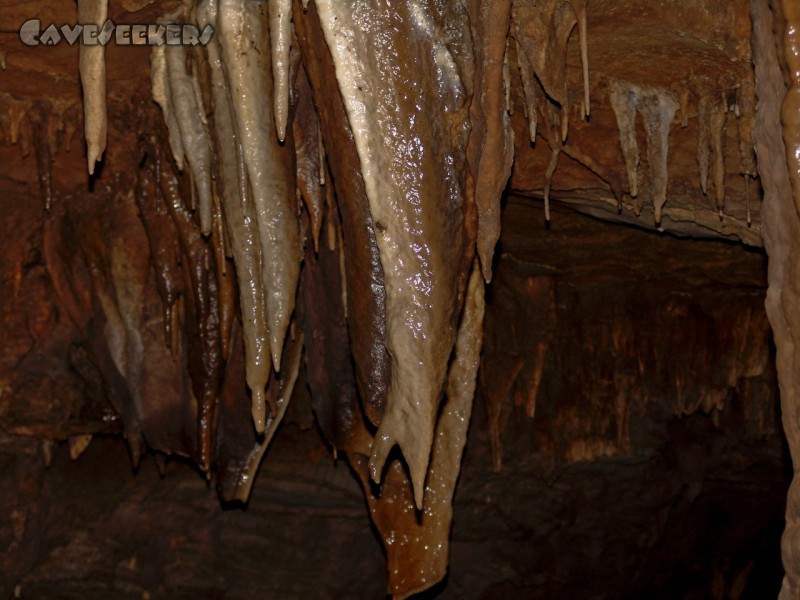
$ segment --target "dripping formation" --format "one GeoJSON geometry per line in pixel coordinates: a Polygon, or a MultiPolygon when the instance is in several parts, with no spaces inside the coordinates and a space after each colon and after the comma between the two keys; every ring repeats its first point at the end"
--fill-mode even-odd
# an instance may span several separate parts
{"type": "MultiPolygon", "coordinates": [[[[198,0],[161,17],[161,23],[194,21],[217,32],[206,47],[154,46],[150,60],[152,98],[161,110],[162,124],[145,116],[141,145],[144,158],[135,199],[143,217],[163,308],[164,345],[175,356],[185,352],[202,376],[192,378],[186,399],[170,409],[177,425],[197,440],[179,449],[149,429],[146,400],[134,384],[130,391],[136,417],[125,437],[140,456],[142,436],[152,449],[191,456],[209,476],[214,465],[222,499],[247,502],[257,468],[285,413],[304,353],[317,418],[335,453],[345,452],[370,494],[370,479],[387,489],[375,502],[392,512],[391,495],[411,499],[412,512],[427,515],[421,524],[407,523],[438,551],[432,554],[401,546],[398,568],[390,570],[389,590],[400,598],[436,583],[445,576],[452,499],[474,394],[483,318],[483,282],[474,259],[476,240],[481,240],[483,273],[490,278],[492,248],[499,234],[499,196],[508,177],[512,157],[510,127],[502,94],[487,105],[497,119],[478,142],[469,140],[473,61],[469,13],[459,3],[434,9],[415,2],[392,10],[320,0],[310,6],[240,0],[198,0]],[[336,122],[354,143],[342,147],[338,133],[331,143],[332,119],[321,99],[330,87],[342,100],[336,122]],[[479,226],[467,172],[470,159],[480,190],[479,226]],[[498,143],[505,147],[505,167],[497,173],[488,160],[498,143]],[[398,35],[389,40],[372,34],[392,22],[398,35]],[[397,64],[396,48],[409,58],[422,49],[422,61],[397,64]],[[248,395],[252,420],[243,420],[240,408],[248,395]],[[249,394],[237,387],[236,374],[243,371],[249,394]],[[178,229],[178,244],[167,238],[170,226],[178,229]],[[318,299],[327,295],[331,303],[322,314],[318,299]],[[436,181],[422,177],[431,171],[445,174],[436,181]],[[407,94],[412,85],[420,88],[420,98],[407,94]],[[413,577],[411,549],[420,567],[413,577]],[[338,150],[335,157],[325,154],[329,143],[338,150]],[[352,345],[355,362],[350,367],[347,349],[352,345]],[[387,99],[407,98],[399,107],[387,99]],[[403,458],[389,454],[396,444],[403,458]]],[[[102,303],[111,331],[105,338],[123,381],[136,380],[143,357],[127,340],[139,331],[132,298],[110,298],[102,303]]],[[[96,129],[103,119],[104,79],[96,61],[84,77],[87,145],[91,162],[101,155],[96,129]]],[[[505,3],[505,29],[486,28],[479,52],[505,53],[511,2],[505,3]]],[[[502,82],[502,69],[485,77],[502,82]]],[[[76,457],[85,441],[72,444],[76,457]]]]}
{"type": "MultiPolygon", "coordinates": [[[[150,49],[150,106],[139,110],[139,168],[135,190],[114,196],[120,222],[141,220],[148,256],[138,256],[113,239],[82,254],[63,249],[76,234],[54,189],[51,166],[57,153],[68,148],[82,111],[89,174],[107,157],[106,57],[102,46],[80,48],[79,66],[84,102],[26,101],[0,93],[3,138],[35,156],[43,207],[48,211],[44,257],[55,273],[78,263],[95,275],[88,290],[72,277],[55,278],[54,289],[87,339],[100,340],[82,349],[98,367],[135,463],[146,449],[190,458],[216,484],[222,500],[247,502],[258,469],[300,383],[308,383],[315,417],[335,456],[345,456],[360,481],[374,524],[385,543],[389,591],[402,598],[435,584],[446,576],[453,496],[469,424],[483,339],[484,282],[492,282],[503,194],[507,189],[542,199],[547,223],[556,215],[552,203],[572,200],[558,178],[577,164],[590,173],[606,218],[688,235],[715,236],[761,246],[760,180],[753,149],[756,82],[751,74],[736,82],[690,74],[676,82],[627,80],[623,74],[589,70],[591,2],[515,0],[428,3],[408,0],[389,7],[372,1],[195,0],[163,16],[160,22],[211,25],[216,32],[206,47],[157,46],[150,49]],[[669,155],[691,137],[694,187],[672,185],[677,174],[669,155]],[[584,145],[588,128],[599,124],[612,132],[603,155],[584,145]],[[543,153],[530,183],[513,172],[528,153],[543,153]],[[146,352],[157,328],[161,347],[157,355],[146,352]],[[709,205],[696,210],[679,197],[682,193],[709,205]],[[398,527],[409,534],[404,544],[390,543],[398,527]],[[88,297],[100,316],[84,315],[88,297]]],[[[534,352],[536,369],[523,405],[532,419],[554,324],[548,324],[534,352]]],[[[782,108],[789,160],[797,112],[795,80],[782,108]]],[[[104,24],[108,10],[105,2],[78,2],[80,21],[104,24]]],[[[493,466],[502,469],[500,427],[490,414],[493,466]]],[[[86,450],[92,436],[82,433],[67,437],[73,459],[86,450]]],[[[530,288],[555,305],[553,289],[529,281],[530,288]]],[[[752,58],[748,43],[741,55],[748,68],[752,58]]]]}
{"type": "MultiPolygon", "coordinates": [[[[105,45],[86,46],[80,45],[80,72],[84,98],[84,126],[87,144],[87,155],[89,175],[95,172],[95,164],[101,159],[106,146],[107,130],[105,45]]],[[[93,24],[102,28],[107,19],[108,9],[108,0],[81,0],[78,4],[78,19],[80,23],[93,24]]]]}

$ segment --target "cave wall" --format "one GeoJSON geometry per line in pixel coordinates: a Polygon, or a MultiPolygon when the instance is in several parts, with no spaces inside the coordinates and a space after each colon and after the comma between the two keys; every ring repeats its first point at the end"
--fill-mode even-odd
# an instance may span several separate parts
{"type": "MultiPolygon", "coordinates": [[[[794,288],[797,279],[792,258],[792,250],[796,243],[797,213],[794,205],[789,175],[796,159],[790,154],[793,124],[784,111],[783,132],[781,128],[781,101],[785,102],[784,108],[791,108],[783,74],[779,69],[782,45],[774,38],[781,30],[780,13],[775,7],[762,2],[754,2],[752,6],[754,51],[759,109],[759,125],[753,133],[765,184],[764,215],[766,226],[764,233],[765,245],[769,254],[769,286],[766,305],[774,331],[777,350],[776,362],[781,389],[783,423],[793,460],[793,464],[797,465],[797,449],[796,416],[797,412],[795,355],[791,324],[795,311],[793,306],[794,288]],[[787,157],[786,163],[780,159],[785,152],[787,157]]],[[[781,547],[786,574],[780,597],[790,599],[798,594],[796,505],[798,501],[793,492],[796,487],[794,480],[787,499],[786,527],[781,547]]],[[[788,44],[782,48],[786,59],[791,49],[788,44]]],[[[792,17],[790,9],[785,14],[787,19],[792,17]]]]}

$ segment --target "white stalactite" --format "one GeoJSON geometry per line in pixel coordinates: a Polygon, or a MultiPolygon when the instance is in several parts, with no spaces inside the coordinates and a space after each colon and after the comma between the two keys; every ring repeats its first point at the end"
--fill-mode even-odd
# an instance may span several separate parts
{"type": "Polygon", "coordinates": [[[291,14],[291,0],[270,0],[269,5],[270,38],[272,49],[272,67],[274,83],[274,112],[276,129],[279,140],[283,142],[285,138],[288,120],[289,104],[289,92],[290,50],[292,33],[291,14]]]}
{"type": "Polygon", "coordinates": [[[580,48],[584,96],[583,101],[584,105],[583,114],[587,118],[590,114],[590,91],[589,70],[588,47],[587,10],[587,0],[573,0],[573,9],[576,14],[580,48]]]}
{"type": "Polygon", "coordinates": [[[210,234],[212,228],[211,165],[212,152],[210,140],[201,118],[205,111],[202,105],[198,105],[198,100],[193,79],[194,75],[190,75],[186,69],[186,49],[182,46],[166,46],[165,55],[171,103],[181,135],[182,146],[188,163],[193,185],[192,189],[198,199],[201,228],[204,235],[210,234]]]}
{"type": "Polygon", "coordinates": [[[663,208],[666,202],[666,198],[668,179],[668,164],[669,136],[674,118],[679,106],[677,99],[671,93],[660,89],[650,88],[643,93],[639,108],[647,138],[647,155],[656,226],[661,224],[663,208]]]}
{"type": "Polygon", "coordinates": [[[638,195],[638,176],[639,154],[635,125],[636,119],[636,112],[639,100],[639,89],[624,82],[614,80],[610,82],[609,95],[609,100],[616,117],[620,136],[620,143],[627,173],[630,195],[635,199],[638,195]]]}
{"type": "Polygon", "coordinates": [[[171,92],[169,88],[169,79],[167,75],[166,59],[164,46],[154,46],[151,52],[151,87],[153,100],[160,106],[168,131],[168,140],[172,155],[179,170],[184,171],[184,151],[180,132],[171,101],[171,92]]]}
{"type": "Polygon", "coordinates": [[[710,130],[711,132],[711,146],[713,153],[713,173],[714,181],[716,206],[719,212],[720,219],[723,218],[725,202],[725,142],[726,120],[727,113],[725,109],[725,104],[723,103],[714,107],[711,116],[710,130]]]}
{"type": "Polygon", "coordinates": [[[616,117],[620,133],[620,141],[628,175],[631,197],[638,196],[638,168],[639,156],[635,125],[637,111],[641,114],[647,141],[647,165],[656,225],[660,225],[665,204],[668,179],[668,164],[669,136],[674,118],[680,106],[677,97],[670,92],[654,87],[642,88],[632,83],[614,80],[610,82],[609,93],[610,102],[616,117]]]}
{"type": "MultiPolygon", "coordinates": [[[[105,56],[105,46],[101,44],[92,45],[80,44],[80,75],[84,100],[84,123],[87,148],[88,174],[94,174],[96,162],[100,161],[105,150],[107,141],[106,73],[105,56]]],[[[82,24],[95,24],[101,29],[107,20],[108,4],[107,0],[78,0],[78,21],[82,24]]]]}
{"type": "Polygon", "coordinates": [[[266,300],[271,354],[275,370],[279,372],[284,341],[294,307],[301,257],[301,243],[299,237],[299,224],[296,217],[296,195],[280,152],[281,148],[274,134],[275,127],[272,108],[274,99],[271,72],[269,33],[266,27],[265,4],[251,0],[219,0],[217,37],[232,99],[234,122],[237,138],[243,149],[243,157],[255,207],[262,253],[263,280],[267,289],[266,300]]]}
{"type": "MultiPolygon", "coordinates": [[[[215,109],[214,113],[215,135],[217,143],[217,163],[219,167],[221,204],[231,252],[236,267],[245,351],[245,377],[252,394],[251,409],[256,432],[264,433],[267,421],[265,389],[270,373],[270,357],[264,282],[262,278],[261,251],[255,208],[243,159],[243,152],[235,131],[231,94],[226,81],[218,40],[213,37],[207,47],[211,86],[215,109]]],[[[218,0],[204,0],[198,6],[199,25],[211,24],[216,27],[218,0]]]]}

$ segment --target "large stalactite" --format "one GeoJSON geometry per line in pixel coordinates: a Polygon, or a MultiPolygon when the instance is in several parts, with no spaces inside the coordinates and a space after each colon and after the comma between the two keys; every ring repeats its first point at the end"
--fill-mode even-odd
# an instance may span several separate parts
{"type": "MultiPolygon", "coordinates": [[[[115,106],[112,53],[102,46],[81,46],[78,60],[84,111],[73,98],[37,98],[0,88],[0,119],[4,141],[34,151],[42,197],[37,234],[48,286],[63,317],[59,340],[68,349],[69,377],[85,399],[68,400],[58,427],[43,430],[48,442],[69,439],[76,458],[96,433],[124,435],[135,465],[146,451],[185,457],[216,482],[221,500],[247,503],[255,476],[301,378],[307,383],[319,428],[335,454],[343,453],[361,484],[372,521],[385,546],[389,592],[400,599],[433,586],[446,577],[452,508],[483,353],[480,387],[487,404],[494,469],[503,468],[502,419],[509,397],[534,419],[545,362],[557,328],[555,283],[538,275],[518,281],[493,267],[504,190],[543,198],[548,222],[551,197],[608,220],[689,236],[720,238],[767,249],[770,264],[767,310],[775,336],[786,434],[795,464],[799,463],[797,340],[800,222],[790,197],[800,206],[798,9],[787,0],[781,11],[766,0],[737,1],[726,7],[680,1],[698,38],[673,38],[668,26],[655,32],[652,43],[671,43],[679,68],[644,70],[604,58],[629,54],[617,2],[507,0],[315,0],[190,0],[127,4],[138,17],[215,28],[208,45],[148,48],[149,92],[115,106]],[[528,326],[536,341],[513,336],[513,350],[499,337],[484,337],[485,285],[496,274],[495,306],[520,293],[535,299],[528,326]],[[86,194],[54,192],[53,161],[69,149],[72,122],[82,114],[91,189],[86,194]],[[787,34],[777,47],[772,32],[785,19],[787,34]]],[[[794,598],[800,589],[799,501],[796,480],[790,491],[783,551],[786,574],[783,597],[794,598]]],[[[678,381],[676,413],[710,412],[724,403],[724,392],[743,376],[733,367],[726,388],[688,401],[678,381]]],[[[105,23],[108,6],[80,0],[76,17],[83,23],[105,23]]],[[[627,413],[629,391],[642,373],[618,382],[620,411],[627,413]]],[[[31,433],[11,420],[0,424],[12,432],[31,433]]],[[[624,446],[628,426],[619,423],[617,445],[624,446]]],[[[501,331],[501,319],[488,312],[487,325],[501,331]]],[[[615,352],[626,341],[614,333],[615,352]]],[[[678,302],[664,310],[689,310],[678,302]]]]}

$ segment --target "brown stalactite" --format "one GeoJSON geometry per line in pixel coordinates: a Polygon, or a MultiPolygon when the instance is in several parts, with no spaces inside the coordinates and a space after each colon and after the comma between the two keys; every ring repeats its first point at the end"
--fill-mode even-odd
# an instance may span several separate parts
{"type": "MultiPolygon", "coordinates": [[[[79,220],[76,224],[65,206],[57,204],[57,210],[52,209],[45,220],[43,235],[43,251],[45,264],[56,293],[59,304],[75,325],[86,348],[91,365],[101,373],[104,390],[111,405],[121,417],[133,464],[138,466],[143,450],[141,426],[137,417],[133,397],[123,374],[112,358],[107,335],[107,315],[100,305],[98,298],[102,292],[109,299],[107,275],[111,268],[103,265],[110,253],[104,243],[82,228],[87,222],[79,220]]],[[[104,224],[95,221],[93,228],[89,223],[90,230],[101,231],[105,230],[104,224]]]]}
{"type": "Polygon", "coordinates": [[[44,209],[49,210],[53,200],[52,181],[52,161],[55,150],[53,137],[50,133],[50,123],[48,107],[43,103],[39,103],[29,112],[33,131],[34,148],[36,156],[38,175],[44,209]]]}
{"type": "Polygon", "coordinates": [[[300,295],[301,302],[299,327],[307,332],[305,357],[306,375],[311,394],[312,408],[323,434],[336,452],[360,452],[368,456],[372,438],[367,431],[358,396],[351,356],[345,309],[340,291],[343,284],[339,267],[339,254],[344,251],[338,247],[332,250],[323,245],[319,252],[307,251],[301,276],[300,295]],[[323,297],[328,299],[323,304],[318,301],[323,297]]]}
{"type": "Polygon", "coordinates": [[[627,175],[628,193],[634,198],[638,196],[638,180],[639,152],[636,131],[636,111],[639,100],[638,91],[620,81],[612,80],[609,87],[609,100],[615,115],[619,134],[620,145],[625,165],[627,175]]]}
{"type": "MultiPolygon", "coordinates": [[[[236,273],[227,263],[224,253],[222,234],[212,236],[211,241],[215,263],[214,271],[217,277],[218,305],[220,337],[220,349],[222,362],[227,361],[231,351],[231,339],[233,323],[235,319],[238,298],[236,292],[236,273]]],[[[222,215],[218,213],[215,219],[222,220],[222,215]]],[[[217,231],[222,231],[222,223],[217,231]]]]}
{"type": "Polygon", "coordinates": [[[571,34],[578,22],[573,5],[562,0],[547,0],[541,4],[529,0],[514,0],[512,16],[514,35],[525,53],[545,91],[561,108],[562,114],[567,114],[569,109],[567,77],[567,44],[571,34]]]}
{"type": "Polygon", "coordinates": [[[214,413],[221,375],[221,357],[218,293],[214,262],[210,255],[211,250],[203,238],[198,225],[186,208],[178,179],[172,171],[171,165],[163,161],[161,148],[152,145],[151,152],[159,178],[159,189],[176,229],[182,253],[184,288],[192,291],[183,295],[186,308],[184,331],[187,337],[187,348],[188,368],[191,375],[194,393],[198,406],[197,414],[200,457],[198,464],[207,472],[211,467],[214,438],[214,413]]]}
{"type": "Polygon", "coordinates": [[[367,417],[375,426],[380,423],[384,411],[390,374],[389,357],[385,346],[386,326],[384,278],[376,243],[373,223],[368,208],[366,193],[357,154],[336,79],[332,60],[319,24],[315,5],[310,5],[306,13],[295,5],[294,21],[321,126],[333,181],[325,183],[327,188],[332,184],[336,191],[336,203],[341,215],[346,261],[349,266],[346,279],[349,315],[359,315],[358,320],[350,319],[348,323],[359,394],[367,417]]]}
{"type": "Polygon", "coordinates": [[[424,506],[417,510],[408,475],[402,462],[396,459],[389,463],[378,494],[372,485],[367,457],[362,453],[348,454],[352,466],[360,478],[374,524],[382,538],[387,555],[388,592],[395,598],[405,598],[436,585],[447,573],[449,554],[449,537],[452,520],[452,501],[472,412],[472,403],[483,336],[484,290],[482,273],[476,260],[468,286],[454,357],[449,370],[446,397],[436,426],[424,506]]]}
{"type": "Polygon", "coordinates": [[[712,101],[706,93],[701,93],[698,103],[697,111],[698,115],[697,159],[700,175],[700,184],[703,194],[706,194],[708,190],[708,177],[710,161],[711,141],[712,101]]]}
{"type": "MultiPolygon", "coordinates": [[[[470,109],[471,130],[467,152],[468,159],[475,187],[474,200],[478,214],[477,250],[486,280],[491,281],[494,249],[500,234],[500,200],[510,174],[513,160],[513,134],[504,102],[503,77],[503,67],[511,16],[512,0],[502,0],[493,3],[472,2],[470,17],[472,25],[475,62],[475,85],[478,92],[474,95],[470,109]]],[[[526,90],[526,94],[530,93],[529,103],[533,108],[527,109],[536,113],[532,90],[526,90]]],[[[534,114],[528,117],[535,123],[536,118],[534,114]]]]}
{"type": "Polygon", "coordinates": [[[319,252],[319,240],[325,205],[324,193],[320,175],[325,169],[319,149],[321,144],[318,118],[314,107],[310,85],[304,68],[301,66],[296,80],[298,93],[298,97],[294,121],[294,136],[296,145],[298,190],[302,196],[310,221],[311,235],[314,250],[319,252]]]}
{"type": "Polygon", "coordinates": [[[216,488],[221,500],[227,502],[234,500],[240,483],[240,475],[245,467],[245,463],[255,441],[255,433],[252,426],[251,407],[251,400],[247,392],[247,386],[242,383],[246,380],[245,371],[245,345],[243,339],[241,321],[237,318],[233,324],[231,336],[232,350],[224,369],[217,413],[215,455],[215,462],[217,466],[216,488]]]}
{"type": "Polygon", "coordinates": [[[154,167],[147,169],[140,169],[137,174],[137,184],[135,197],[147,236],[156,277],[156,285],[164,307],[165,338],[167,346],[171,345],[172,336],[171,325],[172,318],[170,312],[179,295],[183,293],[183,281],[180,275],[180,248],[173,234],[174,226],[161,194],[155,189],[158,184],[154,167]]]}
{"type": "Polygon", "coordinates": [[[717,105],[711,115],[711,146],[713,154],[713,176],[716,206],[722,218],[725,203],[725,166],[724,162],[725,148],[725,140],[727,109],[724,105],[717,105]]]}
{"type": "Polygon", "coordinates": [[[268,415],[264,433],[255,442],[245,460],[240,466],[239,470],[225,474],[225,479],[234,485],[220,487],[223,499],[246,503],[250,496],[257,472],[265,454],[283,419],[292,396],[299,372],[304,344],[304,334],[300,330],[295,333],[287,335],[284,349],[286,360],[286,368],[280,373],[272,372],[266,391],[268,403],[276,406],[276,413],[268,415]]]}
{"type": "Polygon", "coordinates": [[[148,447],[168,454],[174,453],[191,457],[202,464],[203,459],[201,443],[197,439],[198,427],[197,418],[198,410],[191,389],[191,382],[186,369],[185,357],[186,343],[181,343],[180,298],[184,295],[185,283],[181,263],[180,247],[175,237],[175,227],[158,187],[156,165],[152,159],[139,171],[135,200],[150,249],[150,258],[159,302],[152,298],[147,302],[148,312],[157,311],[161,315],[159,331],[145,326],[143,333],[143,345],[147,350],[142,375],[141,407],[137,414],[148,447]]]}

